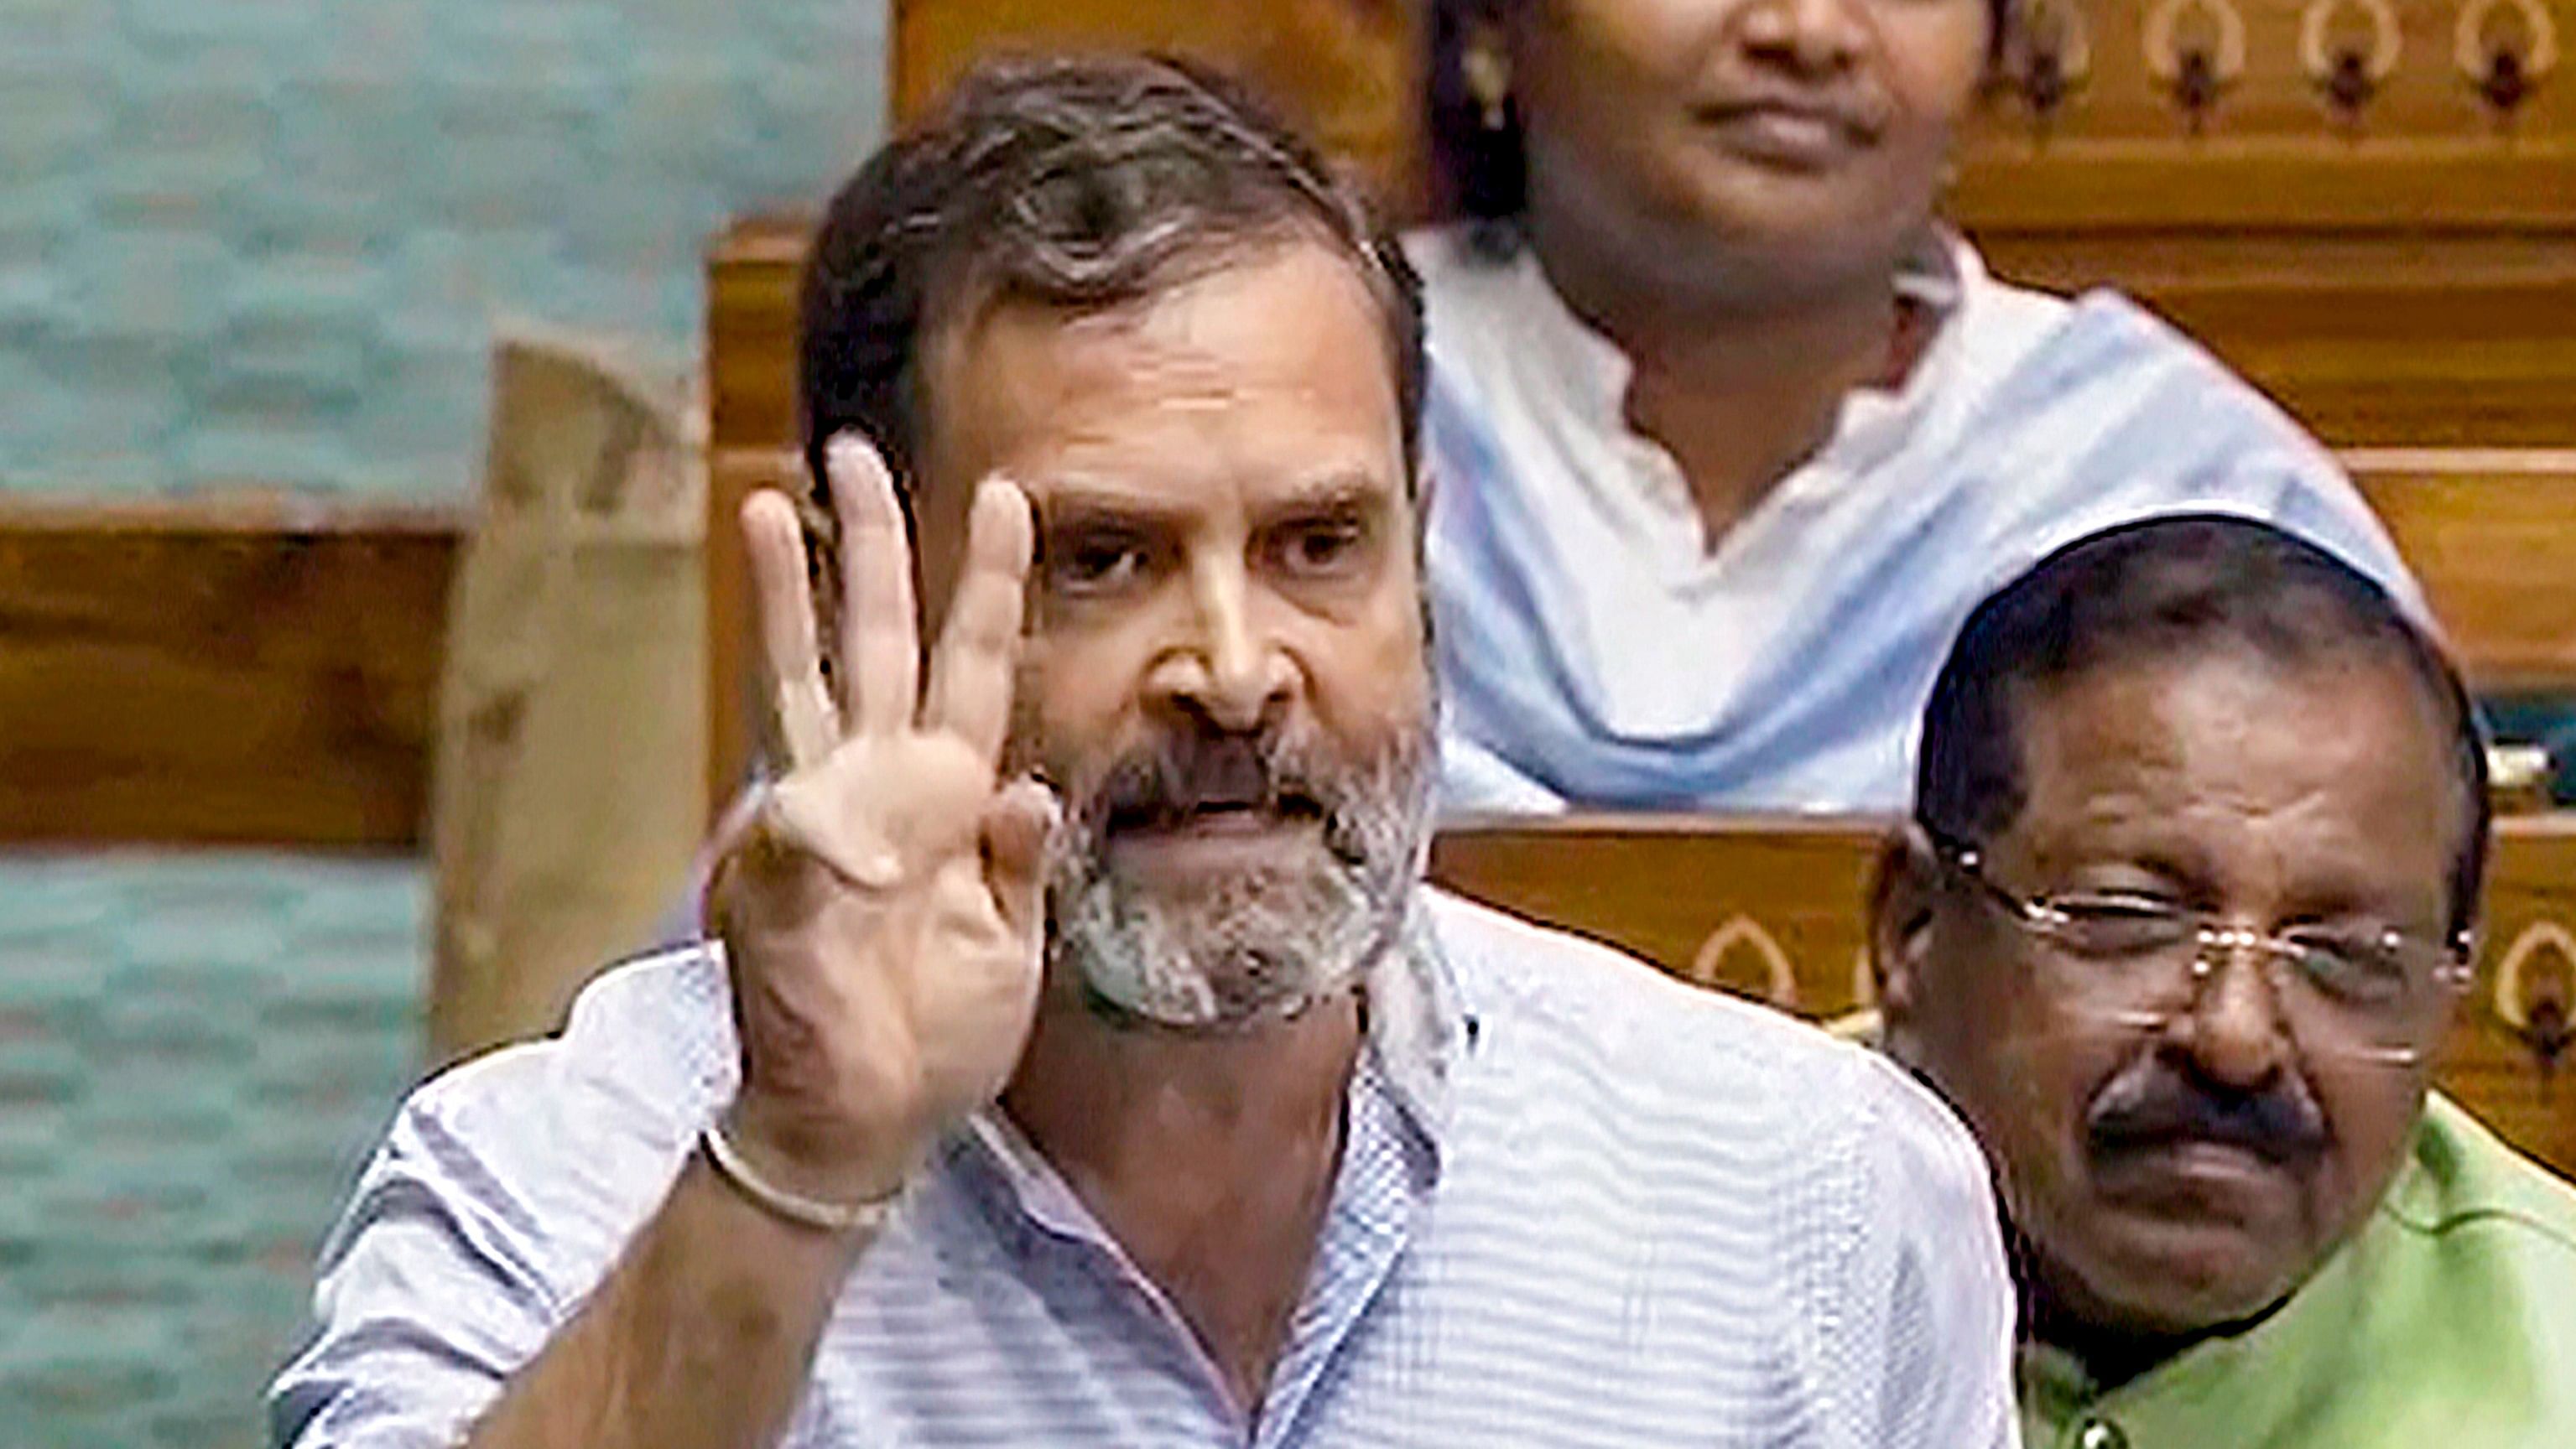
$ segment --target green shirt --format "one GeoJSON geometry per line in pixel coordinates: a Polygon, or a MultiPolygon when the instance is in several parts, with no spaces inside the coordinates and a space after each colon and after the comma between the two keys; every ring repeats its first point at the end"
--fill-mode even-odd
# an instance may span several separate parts
{"type": "Polygon", "coordinates": [[[2431,1096],[2409,1156],[2369,1224],[2280,1309],[2243,1334],[2204,1341],[2113,1391],[2098,1393],[2071,1356],[2025,1343],[2019,1368],[2024,1438],[2029,1449],[2456,1449],[2568,1449],[2576,1444],[2576,1188],[2505,1146],[2452,1102],[2431,1096]]]}

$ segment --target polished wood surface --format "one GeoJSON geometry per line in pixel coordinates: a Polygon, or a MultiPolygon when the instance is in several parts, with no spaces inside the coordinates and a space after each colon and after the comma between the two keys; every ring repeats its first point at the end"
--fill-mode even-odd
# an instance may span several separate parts
{"type": "Polygon", "coordinates": [[[65,846],[132,842],[410,848],[421,841],[448,587],[463,523],[442,510],[351,507],[275,497],[225,497],[131,506],[18,498],[0,502],[0,842],[65,846]]]}
{"type": "Polygon", "coordinates": [[[797,218],[753,218],[738,222],[720,238],[709,259],[706,377],[709,410],[706,560],[708,754],[704,783],[711,812],[739,790],[754,752],[761,715],[746,693],[752,660],[753,619],[738,518],[742,501],[759,486],[793,486],[804,471],[796,456],[795,369],[798,277],[810,240],[811,224],[797,218]]]}
{"type": "Polygon", "coordinates": [[[2378,153],[2472,161],[2501,156],[2539,166],[2565,155],[2576,113],[2559,56],[2570,16],[2561,0],[2062,0],[2025,0],[2021,25],[1970,145],[1995,156],[2037,153],[2082,157],[2162,150],[2192,165],[2267,148],[2325,153],[2378,153]],[[2030,84],[2039,52],[2049,52],[2064,79],[2052,103],[2030,84]],[[2502,52],[2523,72],[2524,84],[2510,95],[2489,86],[2502,52]],[[2205,58],[2211,85],[2196,106],[2184,71],[2193,53],[2205,58]],[[2356,74],[2337,76],[2347,55],[2356,74]]]}
{"type": "MultiPolygon", "coordinates": [[[[1622,948],[1695,983],[1748,995],[1809,1017],[1829,1018],[1873,1003],[1866,949],[1866,889],[1885,826],[1872,820],[1741,817],[1570,817],[1544,821],[1463,822],[1443,832],[1432,852],[1433,879],[1460,893],[1622,948]]],[[[2576,1050],[2549,1030],[2565,1031],[2576,996],[2576,811],[2502,820],[2488,892],[2477,987],[2463,1004],[2438,1074],[2441,1084],[2518,1146],[2576,1177],[2576,1081],[2558,1081],[2563,1069],[2576,1070],[2576,1050]]]]}
{"type": "Polygon", "coordinates": [[[1390,189],[1401,189],[1417,168],[1413,93],[1421,0],[899,0],[893,7],[893,97],[898,120],[915,116],[975,62],[993,55],[1091,49],[1151,49],[1194,56],[1251,79],[1309,134],[1390,189]]]}
{"type": "Polygon", "coordinates": [[[2489,693],[2534,690],[2576,692],[2576,450],[2349,450],[2341,456],[2415,573],[2476,686],[2489,693]]]}

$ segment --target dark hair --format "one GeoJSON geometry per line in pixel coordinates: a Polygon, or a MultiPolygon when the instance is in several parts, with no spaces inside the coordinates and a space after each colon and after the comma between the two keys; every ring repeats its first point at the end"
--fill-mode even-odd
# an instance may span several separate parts
{"type": "Polygon", "coordinates": [[[1408,477],[1415,468],[1424,363],[1419,283],[1387,229],[1318,153],[1237,84],[1187,61],[1150,55],[992,62],[968,75],[938,110],[876,153],[832,200],[803,277],[799,349],[802,444],[819,489],[827,440],[847,428],[862,431],[884,456],[910,513],[925,422],[920,365],[926,340],[991,301],[1009,296],[1091,311],[1131,304],[1287,239],[1310,237],[1341,251],[1378,305],[1397,386],[1408,477]]]}
{"type": "MultiPolygon", "coordinates": [[[[1527,204],[1526,150],[1517,98],[1506,100],[1504,122],[1498,129],[1485,125],[1481,106],[1465,85],[1462,60],[1469,39],[1478,26],[1499,24],[1513,9],[1532,0],[1433,0],[1426,54],[1428,70],[1421,89],[1432,170],[1432,201],[1436,210],[1485,225],[1488,245],[1501,245],[1527,204]]],[[[1987,61],[1990,68],[2001,59],[2017,0],[1986,0],[1990,21],[1987,61]]]]}
{"type": "Polygon", "coordinates": [[[2109,667],[2226,646],[2248,647],[2273,660],[2294,664],[2359,651],[2402,664],[2449,725],[2464,828],[2449,872],[2450,927],[2456,935],[2473,925],[2484,871],[2491,813],[2484,742],[2473,704],[2445,650],[2373,581],[2319,546],[2265,523],[2230,515],[2184,514],[2125,524],[2059,549],[1981,604],[1969,616],[1938,675],[1925,711],[1916,778],[1914,817],[1933,838],[1973,847],[2011,826],[2027,802],[2018,719],[2037,690],[2109,667]]]}

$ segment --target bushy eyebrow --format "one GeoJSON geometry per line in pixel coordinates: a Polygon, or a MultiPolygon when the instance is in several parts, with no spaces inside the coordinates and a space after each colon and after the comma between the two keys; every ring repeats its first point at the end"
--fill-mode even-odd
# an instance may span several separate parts
{"type": "Polygon", "coordinates": [[[1263,523],[1293,517],[1358,518],[1391,505],[1396,495],[1386,484],[1363,472],[1353,471],[1323,475],[1261,502],[1258,515],[1263,523]]]}
{"type": "MultiPolygon", "coordinates": [[[[1093,527],[1154,531],[1175,530],[1186,524],[1190,508],[1110,486],[1067,481],[1047,490],[1037,505],[1041,530],[1049,533],[1093,527]]],[[[1393,487],[1366,470],[1356,468],[1324,472],[1256,501],[1255,527],[1297,517],[1358,517],[1391,506],[1399,495],[1393,487]]]]}

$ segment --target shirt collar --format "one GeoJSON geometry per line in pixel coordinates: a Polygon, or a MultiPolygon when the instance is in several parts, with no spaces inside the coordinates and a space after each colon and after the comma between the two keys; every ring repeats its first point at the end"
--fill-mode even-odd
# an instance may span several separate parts
{"type": "MultiPolygon", "coordinates": [[[[1436,1180],[1448,1126],[1457,1064],[1477,1036],[1477,1023],[1467,1004],[1467,995],[1441,946],[1427,906],[1428,888],[1414,889],[1392,946],[1364,974],[1366,1038],[1350,1091],[1357,1090],[1357,1073],[1368,1072],[1393,1103],[1419,1147],[1423,1182],[1436,1180]]],[[[1113,1246],[1069,1185],[997,1104],[977,1112],[943,1145],[942,1159],[953,1169],[974,1161],[995,1174],[1028,1221],[1055,1236],[1113,1246]]]]}
{"type": "MultiPolygon", "coordinates": [[[[1614,434],[1627,434],[1625,399],[1635,368],[1626,353],[1575,313],[1550,283],[1531,246],[1517,247],[1502,265],[1492,295],[1508,318],[1515,351],[1527,362],[1526,383],[1537,397],[1555,396],[1593,427],[1614,434]]],[[[1974,248],[1948,228],[1934,227],[1900,265],[1893,284],[1896,296],[1930,309],[1937,318],[1934,336],[1922,349],[1908,375],[1906,385],[1894,393],[1864,392],[1886,401],[1897,401],[1923,391],[1917,384],[1950,348],[1959,317],[1992,282],[1974,248]]]]}

